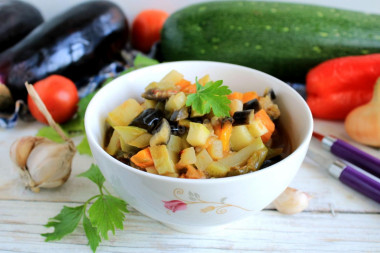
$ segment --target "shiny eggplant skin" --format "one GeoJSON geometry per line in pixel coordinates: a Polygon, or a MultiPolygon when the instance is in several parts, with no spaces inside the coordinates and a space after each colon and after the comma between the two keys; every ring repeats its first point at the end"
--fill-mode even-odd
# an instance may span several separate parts
{"type": "Polygon", "coordinates": [[[122,10],[116,4],[106,1],[89,1],[75,6],[45,23],[41,24],[25,38],[17,44],[0,55],[0,80],[7,85],[15,99],[25,99],[27,94],[24,84],[26,81],[33,83],[46,77],[52,74],[60,74],[70,79],[79,85],[80,81],[97,73],[101,68],[115,59],[126,45],[128,38],[128,22],[122,10]]]}
{"type": "Polygon", "coordinates": [[[150,133],[153,133],[154,129],[159,125],[163,118],[165,118],[164,112],[160,109],[148,108],[141,112],[130,124],[130,126],[134,126],[139,127],[145,129],[150,133]]]}
{"type": "Polygon", "coordinates": [[[43,22],[43,18],[39,10],[30,4],[26,2],[17,0],[0,0],[0,53],[4,51],[18,42],[25,37],[34,29],[43,22]]]}

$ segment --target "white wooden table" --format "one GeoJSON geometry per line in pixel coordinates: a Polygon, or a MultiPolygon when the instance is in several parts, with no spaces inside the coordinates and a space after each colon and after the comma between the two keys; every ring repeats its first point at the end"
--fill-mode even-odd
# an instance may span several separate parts
{"type": "MultiPolygon", "coordinates": [[[[115,236],[111,236],[109,241],[102,242],[97,252],[222,252],[251,252],[256,251],[287,252],[380,252],[380,205],[352,190],[330,176],[327,171],[306,158],[299,172],[290,185],[308,193],[313,197],[307,209],[303,212],[292,216],[280,214],[271,206],[249,219],[230,225],[225,229],[213,234],[186,234],[174,231],[130,208],[123,231],[117,231],[115,236]]],[[[66,184],[55,190],[43,190],[39,193],[34,193],[24,188],[9,158],[9,146],[18,137],[35,134],[41,125],[37,123],[21,123],[15,129],[9,130],[0,129],[0,252],[91,252],[81,226],[72,234],[57,242],[46,243],[40,234],[53,231],[43,226],[49,219],[59,213],[63,205],[76,206],[98,192],[95,185],[86,179],[75,176],[88,169],[93,161],[91,157],[78,155],[74,158],[72,175],[66,184]]],[[[349,138],[344,132],[342,123],[316,120],[315,129],[324,134],[329,133],[349,142],[349,138]]],[[[375,156],[380,157],[380,151],[362,146],[358,146],[375,156]]],[[[311,145],[316,146],[321,144],[313,140],[311,145]]]]}

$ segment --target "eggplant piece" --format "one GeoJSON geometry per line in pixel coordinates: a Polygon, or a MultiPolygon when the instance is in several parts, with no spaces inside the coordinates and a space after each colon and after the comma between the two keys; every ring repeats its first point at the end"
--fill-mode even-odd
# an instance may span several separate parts
{"type": "Polygon", "coordinates": [[[1,19],[0,32],[0,53],[4,51],[17,43],[29,34],[33,30],[39,25],[43,22],[43,18],[39,10],[32,5],[28,3],[23,1],[13,0],[0,0],[0,15],[1,19]]]}
{"type": "Polygon", "coordinates": [[[274,164],[275,164],[283,159],[279,154],[278,156],[276,156],[270,159],[265,160],[262,164],[260,169],[262,169],[270,166],[274,164]]]}
{"type": "Polygon", "coordinates": [[[14,46],[4,52],[0,56],[0,81],[8,86],[14,99],[26,99],[27,92],[24,83],[26,82],[33,83],[52,74],[62,75],[72,80],[80,88],[83,80],[99,72],[102,67],[115,60],[127,43],[128,35],[128,22],[122,10],[115,4],[109,1],[89,1],[75,6],[36,28],[26,37],[14,46]]]}
{"type": "Polygon", "coordinates": [[[251,109],[257,111],[259,111],[261,108],[259,102],[257,98],[250,100],[243,104],[243,110],[247,110],[251,109]]]}
{"type": "Polygon", "coordinates": [[[148,108],[140,113],[130,124],[130,126],[134,126],[145,129],[150,133],[154,132],[153,131],[159,124],[165,116],[163,112],[163,111],[156,109],[152,108],[148,108]]]}
{"type": "Polygon", "coordinates": [[[192,118],[187,118],[192,122],[199,123],[203,124],[203,117],[190,117],[192,118]]]}
{"type": "Polygon", "coordinates": [[[188,129],[184,126],[177,123],[179,122],[169,122],[171,131],[171,135],[172,134],[176,136],[181,136],[185,134],[187,130],[188,129]]]}
{"type": "Polygon", "coordinates": [[[165,100],[170,98],[173,95],[177,94],[180,91],[174,90],[163,90],[155,88],[154,89],[150,89],[144,92],[142,95],[143,98],[156,101],[165,101],[165,100]]]}
{"type": "Polygon", "coordinates": [[[171,130],[169,122],[164,118],[163,118],[160,123],[154,131],[154,133],[152,137],[150,139],[150,147],[164,144],[166,145],[168,142],[170,138],[171,130]]]}
{"type": "Polygon", "coordinates": [[[273,89],[269,88],[271,89],[266,89],[263,95],[264,96],[269,96],[271,100],[275,100],[276,99],[276,95],[273,89]]]}
{"type": "Polygon", "coordinates": [[[255,110],[244,110],[242,111],[238,111],[234,113],[233,118],[233,126],[243,125],[247,125],[251,124],[254,120],[254,116],[255,110]]]}
{"type": "Polygon", "coordinates": [[[181,109],[173,112],[170,116],[169,120],[172,121],[177,121],[181,120],[186,119],[189,117],[189,112],[188,107],[182,107],[181,109]]]}

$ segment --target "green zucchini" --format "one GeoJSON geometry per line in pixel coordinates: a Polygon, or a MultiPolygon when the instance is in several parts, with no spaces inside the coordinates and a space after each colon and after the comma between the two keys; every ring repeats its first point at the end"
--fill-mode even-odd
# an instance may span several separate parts
{"type": "Polygon", "coordinates": [[[222,1],[196,4],[180,10],[172,14],[165,23],[161,35],[161,54],[164,61],[187,60],[211,60],[238,64],[254,68],[275,76],[285,81],[304,81],[307,71],[314,66],[325,60],[346,55],[356,55],[380,52],[380,15],[368,14],[357,12],[304,4],[246,1],[222,1]]]}

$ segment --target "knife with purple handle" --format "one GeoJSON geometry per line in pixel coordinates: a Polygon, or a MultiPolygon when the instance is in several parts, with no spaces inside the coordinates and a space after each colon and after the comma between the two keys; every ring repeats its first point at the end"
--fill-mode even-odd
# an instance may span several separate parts
{"type": "Polygon", "coordinates": [[[380,182],[374,179],[362,172],[347,165],[340,161],[331,161],[325,157],[322,156],[313,151],[309,148],[307,156],[320,165],[327,168],[330,174],[341,181],[341,182],[355,190],[372,199],[379,203],[380,203],[380,182]]]}
{"type": "Polygon", "coordinates": [[[322,146],[327,150],[328,150],[333,154],[340,158],[345,160],[355,165],[377,177],[380,178],[380,159],[373,156],[353,146],[348,143],[336,138],[329,136],[324,136],[314,132],[313,136],[320,140],[322,142],[322,146]]]}

